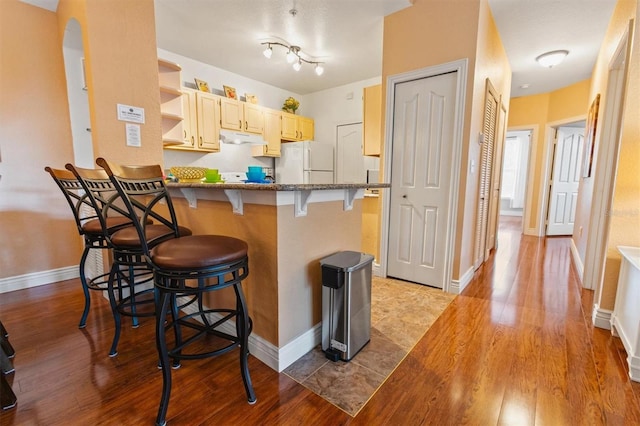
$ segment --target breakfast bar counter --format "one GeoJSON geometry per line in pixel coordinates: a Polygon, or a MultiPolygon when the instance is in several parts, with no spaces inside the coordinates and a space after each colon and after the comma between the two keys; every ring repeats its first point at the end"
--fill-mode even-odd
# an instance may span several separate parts
{"type": "Polygon", "coordinates": [[[188,201],[190,206],[196,208],[198,199],[221,200],[223,196],[231,203],[234,213],[242,215],[244,201],[247,196],[252,203],[278,205],[291,204],[295,206],[294,213],[296,217],[306,215],[308,202],[344,200],[344,210],[351,210],[354,199],[362,197],[364,189],[376,190],[390,187],[389,183],[369,183],[295,184],[267,183],[208,183],[200,181],[195,182],[179,182],[166,184],[171,189],[178,189],[188,201]],[[260,197],[256,191],[262,194],[268,193],[272,196],[260,197]]]}
{"type": "MultiPolygon", "coordinates": [[[[243,286],[253,324],[253,331],[249,339],[250,353],[275,370],[281,371],[321,342],[322,290],[320,259],[337,252],[346,250],[361,251],[362,237],[362,208],[365,189],[382,190],[391,186],[384,183],[366,184],[292,184],[172,182],[167,184],[170,189],[180,224],[188,227],[196,234],[217,234],[239,238],[247,242],[249,249],[249,275],[243,286]]],[[[205,301],[212,306],[233,300],[231,294],[225,295],[223,289],[205,301]]]]}

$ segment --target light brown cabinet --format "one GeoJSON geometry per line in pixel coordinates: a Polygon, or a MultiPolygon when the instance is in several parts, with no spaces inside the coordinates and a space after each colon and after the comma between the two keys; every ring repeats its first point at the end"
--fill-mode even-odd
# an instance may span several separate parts
{"type": "Polygon", "coordinates": [[[169,149],[188,150],[211,152],[218,152],[220,149],[219,141],[220,125],[220,102],[219,97],[206,92],[183,88],[182,102],[184,118],[183,125],[183,135],[180,142],[182,143],[164,147],[169,149]]]}
{"type": "Polygon", "coordinates": [[[379,156],[381,151],[381,116],[382,106],[381,85],[374,85],[376,86],[365,87],[363,91],[363,154],[369,156],[379,156]]]}
{"type": "Polygon", "coordinates": [[[221,127],[230,130],[236,130],[258,134],[262,134],[264,125],[263,109],[259,105],[243,102],[228,98],[220,98],[221,106],[221,127]]]}
{"type": "Polygon", "coordinates": [[[313,119],[285,112],[282,112],[282,141],[293,141],[312,140],[314,137],[314,123],[313,119]]]}
{"type": "Polygon", "coordinates": [[[160,103],[162,130],[162,138],[164,146],[177,145],[182,144],[183,120],[181,82],[181,67],[177,64],[163,60],[158,60],[158,69],[160,96],[160,103]]]}
{"type": "Polygon", "coordinates": [[[263,138],[267,142],[267,146],[256,146],[252,147],[252,155],[255,156],[280,157],[281,153],[280,146],[281,148],[281,115],[280,111],[266,108],[263,108],[264,121],[263,138]]]}

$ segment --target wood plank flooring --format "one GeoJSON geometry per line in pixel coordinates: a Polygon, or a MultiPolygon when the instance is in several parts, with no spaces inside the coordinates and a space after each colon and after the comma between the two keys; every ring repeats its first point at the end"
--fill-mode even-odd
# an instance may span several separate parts
{"type": "MultiPolygon", "coordinates": [[[[353,418],[300,385],[250,356],[250,370],[259,402],[248,406],[239,375],[237,351],[215,359],[184,362],[182,368],[173,371],[174,386],[168,414],[169,425],[558,425],[640,425],[640,384],[629,381],[624,349],[619,339],[591,325],[592,292],[581,289],[570,259],[570,241],[566,238],[537,238],[521,236],[519,221],[502,217],[498,238],[499,248],[478,272],[463,294],[456,298],[358,415],[353,418]]],[[[110,359],[107,354],[114,329],[107,302],[95,295],[85,330],[76,329],[83,302],[78,280],[72,280],[0,295],[0,318],[10,333],[10,341],[16,350],[15,373],[8,377],[19,400],[16,408],[0,413],[0,425],[153,425],[162,384],[155,351],[153,321],[144,318],[139,328],[124,327],[118,356],[110,359]]]]}

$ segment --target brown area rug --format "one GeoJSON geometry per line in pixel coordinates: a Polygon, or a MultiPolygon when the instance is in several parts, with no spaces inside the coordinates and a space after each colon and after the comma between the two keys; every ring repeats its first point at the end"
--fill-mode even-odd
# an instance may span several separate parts
{"type": "Polygon", "coordinates": [[[354,417],[385,381],[455,297],[438,289],[392,279],[372,277],[371,340],[350,362],[338,361],[334,362],[327,360],[319,345],[282,372],[347,413],[354,417]]]}

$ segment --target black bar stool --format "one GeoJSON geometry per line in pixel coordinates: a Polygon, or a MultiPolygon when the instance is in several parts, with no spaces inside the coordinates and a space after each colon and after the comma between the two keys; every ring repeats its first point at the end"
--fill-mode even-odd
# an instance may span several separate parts
{"type": "Polygon", "coordinates": [[[149,247],[144,237],[148,226],[143,219],[149,217],[175,229],[178,225],[174,208],[164,181],[161,166],[126,166],[116,165],[99,158],[96,162],[108,172],[129,211],[130,217],[141,217],[134,224],[140,236],[147,260],[154,271],[154,280],[158,295],[158,306],[156,310],[156,340],[163,376],[163,388],[156,421],[156,425],[165,425],[168,406],[172,386],[170,360],[176,369],[181,359],[197,359],[215,356],[228,352],[236,347],[240,348],[240,370],[248,402],[252,405],[256,400],[248,368],[248,338],[253,326],[248,314],[241,283],[248,275],[248,246],[244,241],[231,237],[216,235],[196,235],[170,239],[149,247]],[[203,295],[229,287],[233,287],[235,295],[235,306],[228,308],[209,308],[203,304],[203,295]],[[208,336],[215,336],[216,346],[203,349],[201,340],[208,336]],[[169,331],[173,331],[173,345],[169,347],[166,336],[169,331]],[[191,296],[196,298],[179,306],[181,298],[191,296]]]}
{"type": "MultiPolygon", "coordinates": [[[[71,208],[79,234],[84,238],[84,246],[79,265],[79,276],[84,293],[85,305],[79,324],[79,328],[84,328],[90,308],[90,290],[106,291],[108,272],[88,280],[85,273],[87,258],[91,249],[105,250],[110,248],[107,240],[110,235],[123,228],[132,226],[131,220],[113,210],[115,216],[105,217],[104,227],[101,223],[98,215],[81,184],[71,171],[64,169],[56,169],[49,167],[44,168],[51,175],[54,181],[61,190],[71,208]]],[[[133,318],[134,324],[137,324],[137,319],[133,318]]]]}
{"type": "MultiPolygon", "coordinates": [[[[145,259],[139,236],[134,226],[125,227],[113,232],[108,228],[110,212],[114,210],[123,215],[129,224],[133,224],[127,209],[119,202],[121,198],[109,176],[103,169],[84,169],[68,163],[65,167],[73,174],[81,185],[96,216],[102,236],[108,248],[112,249],[113,261],[107,281],[107,290],[114,319],[115,331],[109,354],[112,357],[117,355],[117,347],[121,331],[121,316],[131,316],[134,321],[134,328],[138,325],[137,317],[155,317],[155,290],[153,284],[153,273],[145,259]]],[[[148,225],[146,238],[150,241],[161,241],[165,239],[192,234],[188,228],[180,227],[175,230],[162,224],[153,224],[151,218],[144,218],[148,225]]]]}
{"type": "Polygon", "coordinates": [[[15,351],[8,339],[8,333],[0,320],[0,365],[1,369],[0,380],[0,406],[4,411],[13,408],[17,403],[17,398],[9,382],[5,376],[12,374],[15,370],[11,360],[15,355],[15,351]]]}

